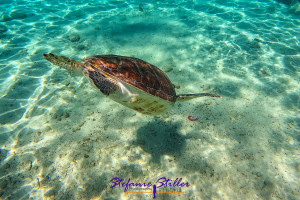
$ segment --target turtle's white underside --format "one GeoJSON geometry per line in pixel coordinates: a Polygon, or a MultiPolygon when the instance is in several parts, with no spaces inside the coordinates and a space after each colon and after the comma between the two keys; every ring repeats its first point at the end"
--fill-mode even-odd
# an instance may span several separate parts
{"type": "Polygon", "coordinates": [[[134,87],[119,80],[115,80],[116,84],[120,87],[114,92],[108,95],[109,98],[125,106],[143,114],[152,115],[158,115],[163,113],[169,110],[173,107],[174,103],[175,102],[170,102],[142,91],[134,87]]]}

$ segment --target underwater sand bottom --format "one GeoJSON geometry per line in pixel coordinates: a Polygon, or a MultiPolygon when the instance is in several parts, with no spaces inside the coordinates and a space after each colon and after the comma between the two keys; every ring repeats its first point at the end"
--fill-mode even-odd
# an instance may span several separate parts
{"type": "MultiPolygon", "coordinates": [[[[14,197],[30,196],[38,199],[43,198],[57,198],[102,199],[106,198],[117,199],[135,199],[152,198],[151,194],[138,194],[124,193],[124,188],[109,188],[112,184],[110,180],[115,177],[142,183],[148,181],[155,183],[158,178],[165,177],[172,179],[181,178],[184,182],[188,181],[191,186],[187,188],[182,188],[183,194],[157,194],[157,199],[180,199],[184,198],[195,199],[235,199],[296,198],[299,184],[297,177],[300,167],[296,160],[296,142],[291,134],[295,131],[294,125],[281,120],[290,115],[281,109],[278,100],[263,96],[254,91],[242,90],[242,99],[233,100],[225,97],[221,99],[203,98],[177,104],[173,110],[163,116],[155,117],[145,116],[128,109],[108,99],[83,81],[72,88],[62,88],[54,92],[54,97],[49,97],[37,110],[44,108],[45,113],[37,113],[33,110],[27,124],[22,128],[18,127],[18,134],[10,136],[11,143],[3,148],[1,154],[6,154],[6,163],[1,168],[2,185],[3,191],[14,191],[14,197]],[[199,121],[192,122],[187,119],[188,115],[199,116],[199,121]]],[[[157,191],[171,191],[167,188],[162,188],[157,191]]]]}

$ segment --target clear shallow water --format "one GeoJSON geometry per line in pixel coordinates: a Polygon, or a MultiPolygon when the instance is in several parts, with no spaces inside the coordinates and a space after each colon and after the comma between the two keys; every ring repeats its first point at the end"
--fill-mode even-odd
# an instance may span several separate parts
{"type": "Polygon", "coordinates": [[[110,180],[115,177],[130,178],[136,182],[155,181],[162,176],[172,179],[179,177],[191,184],[189,188],[182,188],[183,194],[159,194],[157,199],[293,199],[299,196],[299,175],[300,171],[299,148],[299,74],[300,58],[299,53],[300,19],[290,6],[273,1],[166,1],[162,2],[142,1],[90,1],[86,2],[72,1],[0,1],[1,12],[0,23],[0,124],[1,163],[0,170],[0,194],[3,199],[41,198],[64,199],[150,199],[152,194],[125,194],[122,188],[110,188],[110,180]],[[117,54],[141,58],[163,69],[177,87],[177,93],[213,92],[222,95],[222,99],[203,98],[176,104],[173,110],[163,116],[151,117],[140,115],[106,98],[94,88],[82,77],[70,76],[66,71],[49,65],[42,57],[43,52],[51,52],[78,59],[98,54],[117,54]],[[199,116],[197,123],[187,120],[188,115],[199,116]]]}

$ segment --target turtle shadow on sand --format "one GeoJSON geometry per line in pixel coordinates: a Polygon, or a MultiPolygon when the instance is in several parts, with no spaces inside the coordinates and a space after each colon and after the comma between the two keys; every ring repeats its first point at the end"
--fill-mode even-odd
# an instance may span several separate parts
{"type": "Polygon", "coordinates": [[[141,127],[137,131],[137,139],[133,142],[142,148],[145,152],[150,153],[152,157],[151,160],[152,162],[160,164],[160,160],[161,156],[165,155],[180,156],[182,152],[186,145],[185,137],[179,133],[179,129],[181,125],[178,123],[171,123],[156,119],[152,121],[141,127]]]}

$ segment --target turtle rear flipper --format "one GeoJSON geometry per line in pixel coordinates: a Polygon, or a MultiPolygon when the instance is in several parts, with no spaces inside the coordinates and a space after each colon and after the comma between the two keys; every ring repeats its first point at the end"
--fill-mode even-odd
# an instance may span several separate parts
{"type": "Polygon", "coordinates": [[[196,94],[185,94],[177,95],[176,101],[185,101],[200,97],[208,96],[209,97],[215,97],[220,98],[222,97],[216,94],[204,93],[198,93],[196,94]]]}

